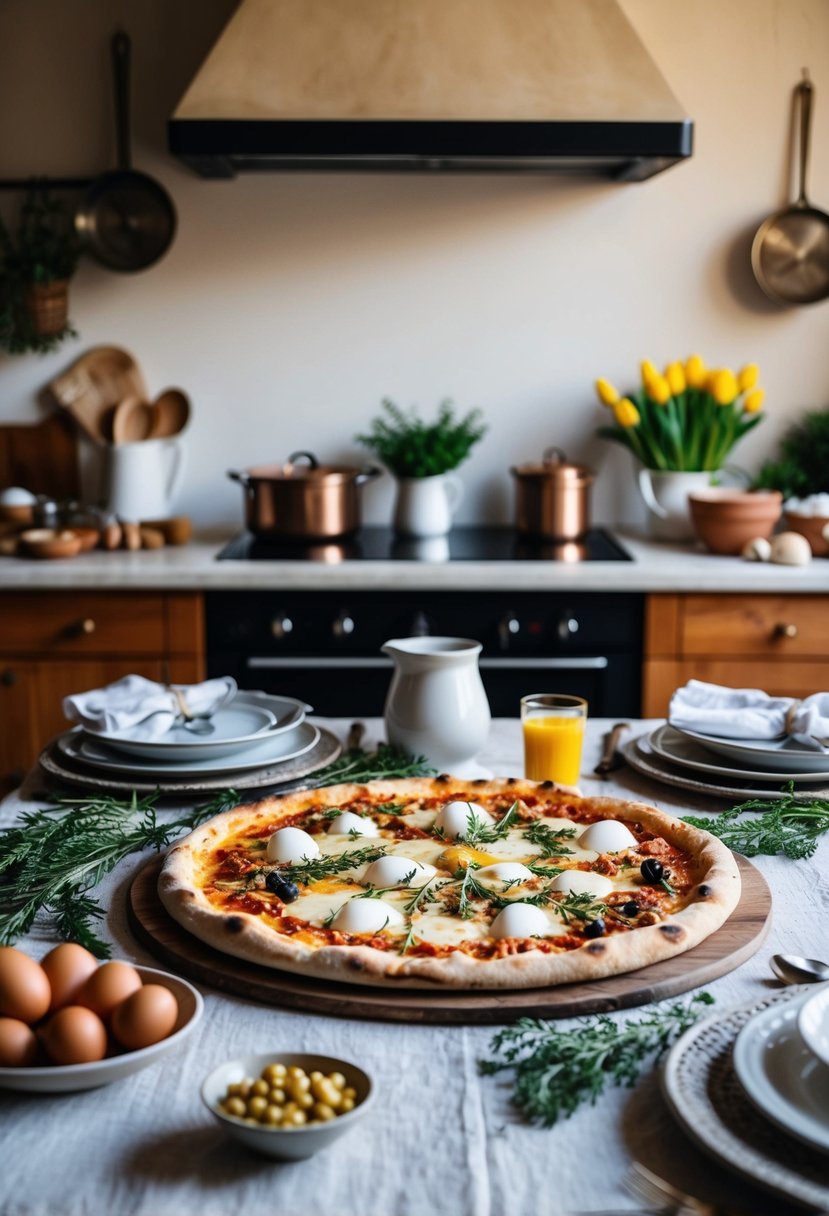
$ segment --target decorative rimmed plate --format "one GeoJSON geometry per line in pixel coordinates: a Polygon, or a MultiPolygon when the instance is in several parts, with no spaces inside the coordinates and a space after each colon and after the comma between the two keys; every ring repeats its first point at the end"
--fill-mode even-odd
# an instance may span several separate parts
{"type": "Polygon", "coordinates": [[[293,730],[302,723],[310,707],[293,698],[271,696],[261,693],[236,692],[233,701],[217,710],[210,720],[215,729],[210,734],[200,735],[189,731],[183,726],[176,726],[160,738],[149,740],[131,738],[128,732],[84,732],[88,739],[102,743],[117,751],[143,760],[152,759],[167,762],[210,759],[225,757],[257,745],[265,735],[270,737],[293,730]]]}
{"type": "MultiPolygon", "coordinates": [[[[674,767],[652,751],[649,745],[647,735],[643,735],[622,746],[621,753],[632,769],[658,783],[693,792],[701,796],[729,801],[742,800],[746,798],[781,799],[788,796],[779,783],[766,786],[756,784],[748,786],[722,778],[718,781],[703,778],[702,774],[694,774],[674,767]]],[[[829,796],[829,787],[810,787],[810,794],[829,796]]]]}
{"type": "Polygon", "coordinates": [[[829,757],[824,757],[824,766],[822,770],[806,772],[799,771],[757,770],[742,768],[732,768],[715,763],[710,752],[687,735],[667,723],[652,732],[648,737],[649,746],[654,753],[673,764],[710,774],[719,778],[725,777],[740,780],[754,780],[774,782],[789,780],[812,783],[829,783],[829,757]]]}
{"type": "Polygon", "coordinates": [[[795,987],[724,1013],[715,1014],[689,1029],[669,1051],[662,1074],[663,1092],[674,1116],[694,1141],[725,1165],[787,1200],[796,1200],[819,1210],[829,1210],[829,1185],[826,1156],[785,1133],[762,1116],[746,1098],[732,1065],[732,1048],[737,1035],[756,1015],[773,1006],[780,1008],[803,997],[803,987],[795,987]]]}
{"type": "Polygon", "coordinates": [[[82,763],[69,759],[59,751],[54,740],[41,753],[38,763],[42,771],[56,784],[115,794],[135,792],[141,794],[158,792],[168,798],[178,798],[182,795],[210,793],[232,787],[237,790],[272,788],[282,790],[288,789],[338,758],[342,751],[342,744],[333,733],[320,727],[320,737],[316,745],[302,756],[245,773],[213,774],[209,776],[150,779],[136,771],[135,779],[127,780],[122,777],[104,775],[99,771],[85,768],[82,763]]]}
{"type": "Polygon", "coordinates": [[[747,1096],[765,1116],[784,1130],[824,1152],[829,1153],[829,1069],[812,1052],[799,1033],[798,1019],[802,1006],[815,995],[808,990],[800,999],[780,1008],[774,1006],[756,1014],[738,1035],[733,1054],[734,1071],[747,1096]]]}
{"type": "Polygon", "coordinates": [[[799,774],[826,772],[829,753],[823,751],[795,748],[787,738],[772,740],[728,739],[686,729],[669,722],[673,729],[688,738],[701,744],[708,750],[736,762],[744,767],[755,767],[761,763],[766,770],[772,769],[776,773],[795,771],[799,774]]]}
{"type": "Polygon", "coordinates": [[[192,1033],[203,1013],[203,1001],[201,995],[191,984],[175,975],[155,969],[133,964],[144,982],[159,984],[169,989],[176,998],[179,1008],[179,1015],[173,1031],[168,1037],[148,1047],[84,1064],[21,1068],[0,1067],[0,1088],[35,1093],[68,1093],[100,1087],[121,1079],[148,1066],[175,1049],[192,1033]]]}
{"type": "Polygon", "coordinates": [[[165,762],[150,758],[124,757],[84,733],[68,732],[58,737],[57,747],[65,755],[88,766],[107,772],[171,778],[240,772],[277,764],[300,756],[311,749],[319,738],[319,729],[309,722],[304,722],[292,731],[272,737],[268,731],[260,742],[226,756],[165,762]]]}
{"type": "MultiPolygon", "coordinates": [[[[798,1027],[801,1037],[811,1051],[829,1068],[829,984],[825,984],[806,1001],[799,1010],[798,1027]]],[[[829,1116],[829,1102],[826,1107],[827,1116],[829,1116]]]]}

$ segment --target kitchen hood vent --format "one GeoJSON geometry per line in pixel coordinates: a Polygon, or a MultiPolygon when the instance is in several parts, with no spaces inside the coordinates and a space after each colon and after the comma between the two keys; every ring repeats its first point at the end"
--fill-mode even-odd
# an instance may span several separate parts
{"type": "Polygon", "coordinates": [[[529,172],[585,173],[632,181],[644,179],[691,155],[693,126],[615,0],[243,0],[169,121],[169,150],[203,177],[231,177],[238,173],[292,170],[529,172]]]}

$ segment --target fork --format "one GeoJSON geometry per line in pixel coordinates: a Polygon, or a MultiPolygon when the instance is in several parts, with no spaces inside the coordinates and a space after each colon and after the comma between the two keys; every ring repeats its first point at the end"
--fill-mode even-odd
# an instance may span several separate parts
{"type": "Polygon", "coordinates": [[[632,1194],[663,1213],[673,1216],[730,1216],[726,1212],[691,1196],[674,1187],[637,1161],[633,1161],[625,1179],[625,1186],[632,1194]]]}

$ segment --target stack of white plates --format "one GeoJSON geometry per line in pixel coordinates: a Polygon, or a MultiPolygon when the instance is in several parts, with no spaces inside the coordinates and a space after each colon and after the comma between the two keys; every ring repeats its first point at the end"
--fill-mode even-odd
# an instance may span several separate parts
{"type": "Polygon", "coordinates": [[[180,790],[218,788],[231,783],[241,789],[261,784],[260,775],[268,777],[267,785],[295,779],[335,759],[341,747],[334,737],[305,719],[311,707],[293,698],[252,691],[240,691],[208,719],[213,729],[202,735],[179,723],[159,739],[138,739],[128,730],[107,733],[91,732],[80,726],[59,735],[42,755],[40,763],[50,775],[69,780],[86,777],[86,784],[115,788],[180,790]]]}
{"type": "Polygon", "coordinates": [[[632,768],[660,782],[704,794],[775,799],[783,797],[787,783],[807,784],[815,795],[829,794],[829,753],[801,748],[789,739],[759,741],[727,739],[678,728],[666,723],[625,745],[623,752],[632,768]]]}
{"type": "Polygon", "coordinates": [[[809,990],[785,1005],[772,1005],[751,1019],[740,1032],[734,1045],[733,1064],[735,1073],[745,1094],[754,1106],[771,1122],[812,1147],[829,1154],[829,983],[815,991],[809,990]]]}

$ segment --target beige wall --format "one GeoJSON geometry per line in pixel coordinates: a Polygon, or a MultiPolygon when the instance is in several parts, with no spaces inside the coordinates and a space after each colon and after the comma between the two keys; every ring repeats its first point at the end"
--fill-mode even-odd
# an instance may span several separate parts
{"type": "MultiPolygon", "coordinates": [[[[546,178],[285,176],[202,182],[166,156],[163,123],[234,4],[226,0],[2,0],[0,21],[0,172],[94,173],[112,154],[108,36],[120,21],[134,36],[135,155],[139,167],[160,177],[176,199],[181,230],[167,259],[145,273],[120,277],[85,263],[74,284],[73,318],[82,337],[53,356],[0,360],[0,421],[35,421],[37,389],[84,348],[101,343],[123,344],[140,359],[153,392],[174,383],[191,393],[195,409],[182,507],[203,524],[236,524],[241,516],[240,490],[224,478],[226,468],[280,459],[295,447],[310,447],[327,459],[360,456],[352,441],[386,394],[430,412],[443,395],[483,408],[491,430],[463,472],[467,490],[462,519],[511,517],[510,466],[555,443],[598,469],[594,514],[604,521],[638,518],[626,455],[591,437],[602,416],[590,386],[599,373],[631,388],[642,356],[662,363],[698,349],[711,364],[759,361],[768,395],[768,420],[737,450],[737,462],[756,468],[784,428],[803,408],[829,404],[829,304],[783,311],[764,301],[747,264],[751,236],[762,218],[784,202],[790,191],[790,95],[804,64],[817,84],[810,195],[829,210],[829,2],[825,0],[622,0],[624,8],[697,126],[693,160],[639,186],[546,178]]],[[[387,519],[392,488],[385,478],[366,497],[371,521],[387,519]]]]}

